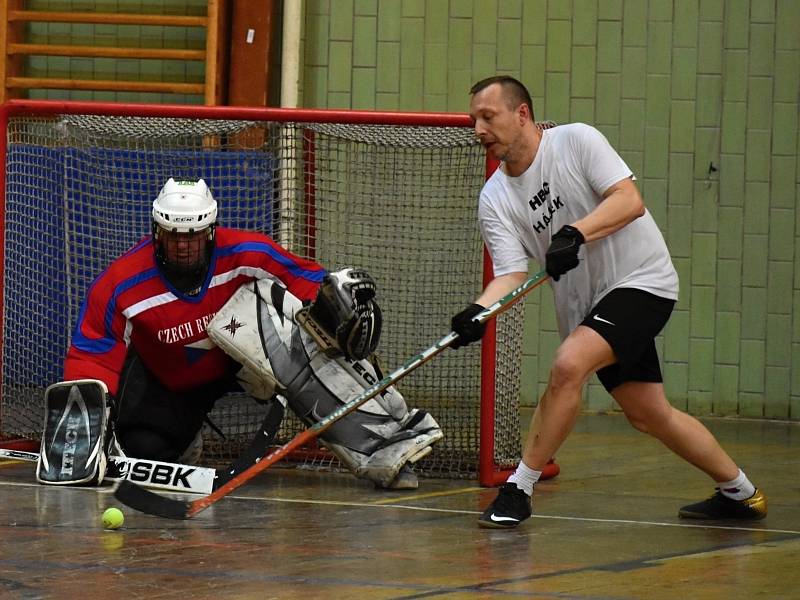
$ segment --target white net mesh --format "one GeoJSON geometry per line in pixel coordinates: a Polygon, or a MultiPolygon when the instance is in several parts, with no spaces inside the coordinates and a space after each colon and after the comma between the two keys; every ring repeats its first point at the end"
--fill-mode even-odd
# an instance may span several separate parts
{"type": "MultiPolygon", "coordinates": [[[[391,370],[449,331],[450,316],[479,293],[482,276],[482,247],[476,222],[477,196],[483,181],[484,155],[469,128],[401,126],[69,115],[11,119],[8,131],[6,174],[2,396],[0,418],[1,436],[39,437],[42,423],[44,387],[60,379],[62,360],[87,287],[106,265],[150,231],[150,203],[167,177],[203,177],[220,203],[220,225],[262,231],[300,255],[314,258],[329,268],[364,266],[376,280],[385,322],[380,351],[382,362],[391,370]]],[[[457,352],[447,352],[403,380],[399,386],[409,405],[429,410],[442,426],[446,437],[420,465],[423,474],[473,477],[477,469],[481,367],[478,344],[457,352]]],[[[498,329],[495,463],[508,466],[519,459],[518,396],[522,310],[518,306],[501,317],[498,329]]],[[[249,399],[231,394],[219,401],[210,417],[226,436],[206,431],[205,455],[224,461],[238,454],[262,419],[262,408],[249,399]]],[[[309,450],[300,458],[308,463],[328,462],[327,455],[309,450]]],[[[298,422],[292,420],[282,429],[281,444],[297,431],[298,422]]]]}

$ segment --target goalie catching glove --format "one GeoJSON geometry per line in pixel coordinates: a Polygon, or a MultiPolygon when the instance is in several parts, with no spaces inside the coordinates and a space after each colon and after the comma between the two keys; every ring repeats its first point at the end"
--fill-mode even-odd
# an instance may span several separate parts
{"type": "MultiPolygon", "coordinates": [[[[381,379],[374,365],[366,360],[351,360],[338,353],[335,357],[323,351],[314,336],[298,324],[298,315],[309,312],[299,300],[278,283],[267,279],[243,285],[210,322],[207,329],[209,337],[228,354],[248,369],[251,381],[258,381],[260,388],[269,387],[286,398],[290,409],[309,426],[314,425],[381,379]]],[[[349,470],[359,477],[369,479],[381,487],[407,488],[416,487],[416,482],[406,483],[398,475],[406,463],[413,463],[428,453],[432,444],[442,438],[443,434],[434,418],[425,411],[414,409],[409,411],[401,394],[392,386],[343,417],[321,434],[321,439],[349,470]]],[[[340,291],[357,278],[335,278],[331,284],[342,283],[340,291]]],[[[351,285],[352,297],[358,295],[357,289],[351,285]]]]}
{"type": "Polygon", "coordinates": [[[330,355],[340,352],[347,358],[353,360],[364,359],[374,353],[379,343],[382,325],[382,315],[380,309],[374,299],[376,295],[376,286],[374,281],[365,270],[351,268],[346,268],[326,275],[314,301],[306,310],[300,313],[299,320],[321,348],[330,355]]]}

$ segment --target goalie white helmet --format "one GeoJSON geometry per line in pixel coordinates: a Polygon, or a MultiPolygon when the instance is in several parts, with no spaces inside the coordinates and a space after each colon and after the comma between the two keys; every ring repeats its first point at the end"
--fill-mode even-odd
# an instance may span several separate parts
{"type": "Polygon", "coordinates": [[[179,179],[169,178],[153,203],[152,218],[156,262],[167,280],[182,293],[193,293],[199,290],[207,274],[215,239],[215,228],[217,213],[217,204],[204,180],[179,179]]]}

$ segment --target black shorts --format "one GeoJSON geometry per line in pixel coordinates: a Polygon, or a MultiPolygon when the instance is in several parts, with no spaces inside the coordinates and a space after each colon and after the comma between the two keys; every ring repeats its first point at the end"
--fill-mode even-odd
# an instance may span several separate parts
{"type": "Polygon", "coordinates": [[[655,342],[655,338],[667,322],[675,304],[674,300],[663,298],[642,290],[631,288],[618,288],[608,293],[589,313],[581,324],[594,330],[604,338],[612,348],[617,358],[618,362],[596,371],[598,378],[607,391],[611,392],[615,388],[626,381],[663,382],[655,342]]]}
{"type": "Polygon", "coordinates": [[[186,392],[174,392],[164,387],[144,365],[138,355],[131,349],[128,353],[120,379],[114,422],[115,433],[124,451],[133,456],[152,460],[175,461],[189,445],[200,430],[215,401],[229,391],[235,391],[237,387],[233,374],[217,382],[186,392]]]}

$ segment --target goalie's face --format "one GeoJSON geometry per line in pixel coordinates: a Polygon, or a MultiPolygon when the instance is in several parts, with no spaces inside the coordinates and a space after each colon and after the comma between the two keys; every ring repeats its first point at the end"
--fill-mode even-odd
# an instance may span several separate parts
{"type": "Polygon", "coordinates": [[[193,232],[168,232],[161,230],[159,237],[166,261],[171,264],[178,267],[191,270],[195,269],[204,262],[207,248],[210,241],[209,237],[210,229],[193,232]]]}
{"type": "Polygon", "coordinates": [[[209,266],[214,243],[214,227],[210,226],[196,231],[168,231],[155,223],[154,227],[155,249],[157,262],[165,276],[180,292],[191,293],[200,287],[205,279],[209,266]]]}

